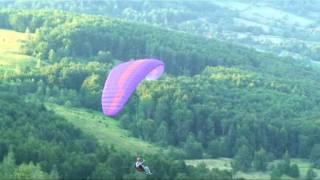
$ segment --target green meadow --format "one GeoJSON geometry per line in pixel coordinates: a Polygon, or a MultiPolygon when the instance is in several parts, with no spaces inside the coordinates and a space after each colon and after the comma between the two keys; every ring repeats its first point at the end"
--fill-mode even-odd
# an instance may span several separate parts
{"type": "Polygon", "coordinates": [[[22,66],[29,65],[33,63],[35,63],[35,61],[33,57],[22,54],[21,53],[21,44],[23,41],[28,39],[28,36],[32,36],[32,34],[22,33],[10,30],[8,30],[0,29],[0,70],[14,70],[17,66],[18,65],[22,66]]]}
{"type": "Polygon", "coordinates": [[[106,117],[101,113],[82,108],[72,108],[64,106],[53,104],[47,104],[47,108],[51,109],[57,114],[63,117],[70,122],[76,127],[89,134],[94,136],[97,140],[103,144],[110,146],[114,146],[117,150],[129,152],[133,154],[153,154],[161,150],[156,146],[134,137],[130,136],[130,133],[119,126],[119,122],[111,118],[106,117]]]}

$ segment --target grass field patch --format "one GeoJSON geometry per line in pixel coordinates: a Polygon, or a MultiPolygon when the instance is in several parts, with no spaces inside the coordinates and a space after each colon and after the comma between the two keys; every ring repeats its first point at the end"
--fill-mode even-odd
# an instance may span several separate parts
{"type": "Polygon", "coordinates": [[[47,104],[46,106],[57,114],[63,117],[70,122],[76,127],[80,129],[84,132],[92,135],[97,138],[100,143],[111,146],[112,145],[117,149],[129,152],[133,154],[146,154],[153,154],[160,151],[160,148],[152,144],[146,142],[137,138],[132,137],[128,131],[123,129],[119,127],[119,122],[111,118],[105,116],[101,113],[81,108],[72,108],[64,106],[53,104],[47,104]]]}
{"type": "Polygon", "coordinates": [[[15,66],[21,66],[34,65],[36,61],[33,57],[22,54],[21,49],[21,43],[29,38],[28,36],[32,36],[32,34],[29,34],[17,32],[10,30],[8,30],[0,29],[0,70],[9,70],[7,71],[13,70],[17,67],[15,66]]]}

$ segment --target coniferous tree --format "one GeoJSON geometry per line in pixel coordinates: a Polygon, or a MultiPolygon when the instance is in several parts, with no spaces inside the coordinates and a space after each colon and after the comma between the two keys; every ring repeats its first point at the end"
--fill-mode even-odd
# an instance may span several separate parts
{"type": "Polygon", "coordinates": [[[245,146],[241,146],[234,158],[233,163],[232,161],[232,166],[235,171],[239,171],[237,170],[244,171],[248,171],[251,167],[252,158],[251,155],[249,148],[245,146]]]}
{"type": "Polygon", "coordinates": [[[188,157],[198,159],[196,158],[201,158],[202,156],[203,150],[202,145],[198,142],[196,140],[193,134],[189,134],[185,143],[183,147],[183,148],[185,151],[188,157]]]}
{"type": "Polygon", "coordinates": [[[265,171],[267,167],[267,156],[266,152],[262,147],[261,149],[257,151],[254,153],[253,164],[253,168],[258,171],[265,171]]]}
{"type": "Polygon", "coordinates": [[[300,177],[300,173],[299,168],[296,164],[292,164],[289,170],[288,175],[292,177],[296,178],[300,177]]]}
{"type": "Polygon", "coordinates": [[[320,144],[315,144],[312,148],[310,154],[310,160],[314,163],[315,167],[320,167],[320,144]]]}

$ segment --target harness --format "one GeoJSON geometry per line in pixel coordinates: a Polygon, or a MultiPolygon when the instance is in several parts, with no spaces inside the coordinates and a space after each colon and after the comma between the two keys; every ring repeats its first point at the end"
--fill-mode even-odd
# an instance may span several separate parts
{"type": "Polygon", "coordinates": [[[143,167],[143,163],[141,162],[138,163],[138,161],[135,166],[137,171],[142,172],[144,172],[145,171],[143,167]]]}

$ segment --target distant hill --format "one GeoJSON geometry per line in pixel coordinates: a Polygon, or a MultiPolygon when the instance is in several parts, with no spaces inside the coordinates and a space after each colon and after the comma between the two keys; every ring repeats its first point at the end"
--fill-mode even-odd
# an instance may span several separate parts
{"type": "Polygon", "coordinates": [[[320,23],[315,19],[319,19],[319,1],[315,0],[303,1],[296,0],[292,1],[244,0],[214,1],[203,1],[199,2],[185,1],[147,1],[143,0],[129,1],[114,0],[116,1],[104,1],[94,2],[80,1],[79,3],[70,1],[50,1],[50,3],[45,1],[16,1],[2,2],[2,6],[9,8],[36,9],[47,7],[75,12],[104,15],[123,19],[135,22],[142,22],[199,35],[209,38],[214,38],[244,45],[262,51],[266,51],[277,55],[290,57],[295,59],[304,60],[314,60],[319,61],[319,45],[320,33],[319,29],[320,23]]]}
{"type": "Polygon", "coordinates": [[[303,79],[307,78],[311,80],[318,81],[319,68],[311,66],[309,62],[298,61],[287,58],[280,58],[269,53],[261,53],[252,49],[215,39],[210,39],[181,32],[167,30],[162,28],[153,27],[149,25],[128,22],[110,18],[104,18],[100,16],[92,16],[80,14],[65,13],[61,11],[3,11],[2,16],[7,23],[8,27],[19,31],[28,27],[33,31],[40,28],[42,33],[36,33],[35,38],[26,45],[29,53],[40,58],[44,61],[60,61],[63,57],[80,58],[88,59],[94,57],[108,63],[112,59],[125,60],[144,57],[155,57],[164,60],[166,64],[166,72],[176,75],[194,75],[201,72],[207,66],[234,66],[244,69],[261,73],[267,73],[274,76],[285,77],[293,77],[296,79],[303,79]],[[15,17],[16,21],[12,22],[7,19],[10,17],[15,17]],[[26,18],[17,18],[19,17],[28,17],[26,18]]]}

